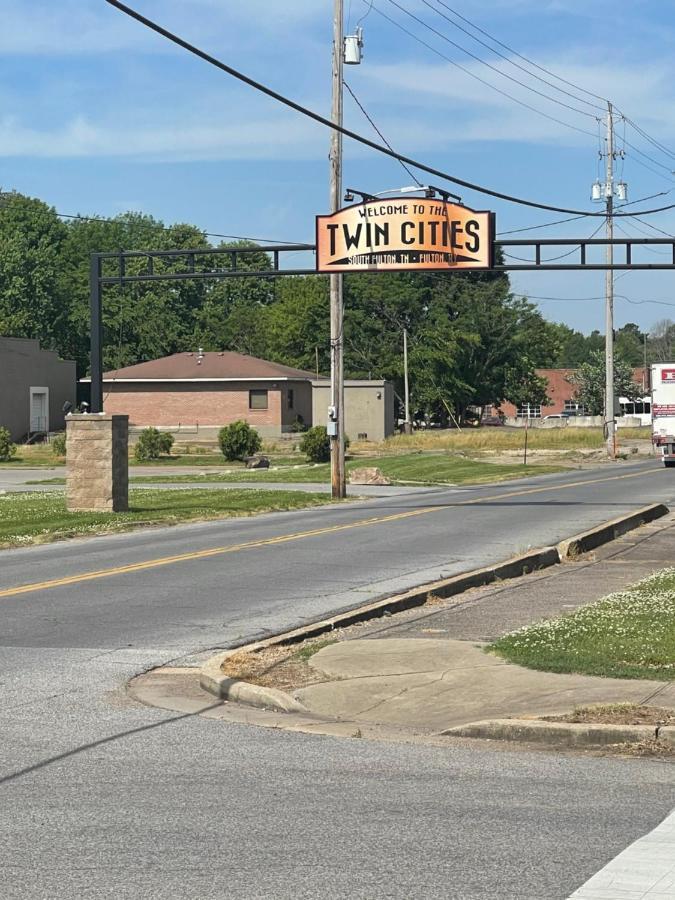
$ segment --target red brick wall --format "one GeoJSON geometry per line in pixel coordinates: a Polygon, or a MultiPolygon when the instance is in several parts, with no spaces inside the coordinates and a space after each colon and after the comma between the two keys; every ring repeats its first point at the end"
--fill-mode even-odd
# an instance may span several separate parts
{"type": "Polygon", "coordinates": [[[104,383],[104,411],[108,414],[128,414],[130,425],[164,427],[182,425],[220,426],[239,419],[245,419],[254,427],[265,427],[281,431],[281,390],[259,382],[233,384],[213,382],[199,383],[104,383]],[[249,389],[268,389],[268,410],[249,410],[249,389]]]}
{"type": "MultiPolygon", "coordinates": [[[[576,370],[572,369],[536,369],[537,375],[544,377],[548,380],[547,394],[553,405],[541,407],[542,416],[554,414],[563,412],[565,401],[574,398],[575,386],[566,379],[576,370]]],[[[513,417],[517,416],[517,408],[511,403],[505,401],[500,404],[500,409],[506,416],[513,417]]]]}
{"type": "MultiPolygon", "coordinates": [[[[560,413],[564,411],[565,401],[573,399],[577,387],[567,379],[577,370],[570,368],[564,369],[536,369],[537,375],[544,377],[548,383],[547,394],[553,405],[547,406],[542,406],[542,416],[560,413]]],[[[500,405],[500,409],[506,416],[513,417],[517,416],[517,408],[511,403],[504,401],[500,405]]],[[[646,374],[644,368],[634,368],[633,373],[634,382],[642,384],[646,374]]]]}

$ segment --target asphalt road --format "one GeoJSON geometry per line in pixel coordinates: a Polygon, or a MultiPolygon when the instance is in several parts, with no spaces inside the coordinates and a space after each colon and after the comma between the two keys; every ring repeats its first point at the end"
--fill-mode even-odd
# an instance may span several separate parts
{"type": "Polygon", "coordinates": [[[562,900],[628,843],[655,826],[673,808],[673,767],[663,763],[381,743],[291,734],[137,707],[124,699],[123,686],[130,676],[172,659],[187,664],[193,654],[305,621],[408,585],[502,559],[525,548],[547,544],[652,501],[675,502],[675,475],[650,462],[548,476],[500,485],[397,496],[318,509],[78,541],[4,552],[0,556],[0,792],[0,898],[137,898],[433,898],[562,900]]]}

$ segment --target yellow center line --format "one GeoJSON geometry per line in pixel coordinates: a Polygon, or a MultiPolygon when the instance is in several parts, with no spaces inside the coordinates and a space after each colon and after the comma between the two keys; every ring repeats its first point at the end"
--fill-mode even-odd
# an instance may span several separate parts
{"type": "MultiPolygon", "coordinates": [[[[152,569],[182,562],[202,559],[266,546],[291,542],[322,535],[391,522],[442,511],[446,509],[446,505],[437,505],[381,516],[376,516],[354,522],[287,534],[265,539],[259,539],[241,543],[148,560],[84,573],[0,590],[0,598],[29,593],[130,573],[152,569]]],[[[503,492],[489,496],[459,501],[451,505],[458,506],[468,506],[538,493],[563,490],[571,488],[655,474],[661,470],[647,471],[587,480],[503,492]]]]}

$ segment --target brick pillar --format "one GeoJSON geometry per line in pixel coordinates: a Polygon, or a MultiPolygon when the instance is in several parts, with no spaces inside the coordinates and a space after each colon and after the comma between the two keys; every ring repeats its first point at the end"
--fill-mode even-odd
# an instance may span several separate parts
{"type": "Polygon", "coordinates": [[[66,417],[67,505],[68,510],[109,511],[119,512],[128,510],[128,415],[88,414],[71,414],[66,417]]]}

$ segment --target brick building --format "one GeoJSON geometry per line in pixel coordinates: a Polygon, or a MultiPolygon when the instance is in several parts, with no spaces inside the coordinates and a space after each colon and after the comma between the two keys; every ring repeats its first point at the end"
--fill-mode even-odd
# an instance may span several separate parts
{"type": "Polygon", "coordinates": [[[245,419],[264,436],[275,436],[291,430],[292,423],[300,416],[304,422],[312,422],[312,373],[233,352],[200,352],[180,353],[105,373],[103,378],[104,412],[108,414],[122,413],[129,415],[130,426],[142,427],[153,426],[173,432],[206,436],[231,421],[245,419]]]}
{"type": "MultiPolygon", "coordinates": [[[[317,379],[312,373],[235,352],[206,352],[180,353],[105,373],[103,379],[103,405],[105,414],[128,414],[131,435],[145,427],[153,426],[189,440],[212,441],[223,424],[244,419],[264,437],[276,437],[292,433],[292,426],[299,417],[306,425],[325,424],[327,404],[327,379],[317,379]]],[[[353,437],[364,434],[371,440],[379,440],[394,432],[394,400],[391,384],[383,381],[347,381],[345,387],[346,422],[353,437]]]]}
{"type": "MultiPolygon", "coordinates": [[[[499,405],[499,410],[508,417],[531,418],[538,418],[567,412],[573,415],[583,416],[587,413],[574,397],[575,385],[569,380],[576,370],[572,368],[536,369],[537,375],[546,379],[548,385],[546,392],[551,402],[549,406],[533,403],[524,403],[517,407],[511,403],[504,401],[499,405]]],[[[633,373],[634,383],[644,385],[645,403],[632,404],[625,398],[619,398],[621,414],[641,414],[648,403],[649,388],[645,368],[636,368],[633,373]]],[[[648,415],[649,409],[644,413],[648,415]]]]}

